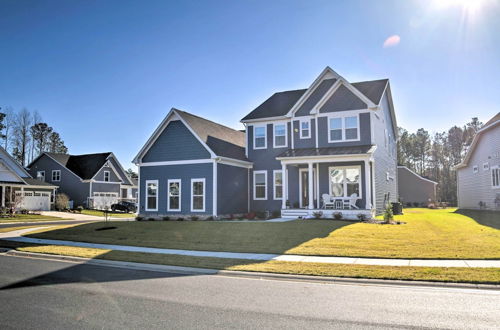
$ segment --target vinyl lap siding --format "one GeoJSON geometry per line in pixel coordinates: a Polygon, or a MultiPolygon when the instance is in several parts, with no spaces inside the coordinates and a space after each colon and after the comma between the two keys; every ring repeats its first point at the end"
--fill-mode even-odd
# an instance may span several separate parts
{"type": "Polygon", "coordinates": [[[497,126],[487,131],[483,132],[477,145],[469,161],[468,166],[457,170],[458,190],[458,208],[473,209],[479,208],[479,202],[485,202],[487,208],[495,208],[494,201],[498,193],[500,195],[500,188],[492,188],[491,167],[500,165],[500,126],[497,126]],[[483,170],[483,163],[489,162],[489,170],[483,170]],[[473,173],[473,166],[478,165],[478,173],[473,173]]]}
{"type": "Polygon", "coordinates": [[[142,159],[142,162],[150,162],[169,161],[182,160],[205,159],[210,158],[210,154],[200,142],[181,121],[176,120],[170,122],[142,159]]]}
{"type": "Polygon", "coordinates": [[[328,117],[323,116],[318,118],[318,145],[320,148],[327,147],[351,146],[362,145],[369,145],[371,142],[371,134],[370,113],[369,112],[365,113],[361,113],[359,116],[360,132],[360,141],[340,142],[329,143],[328,140],[329,131],[328,130],[328,117]]]}
{"type": "Polygon", "coordinates": [[[248,178],[250,171],[246,168],[239,167],[223,164],[217,164],[217,185],[218,205],[217,210],[219,215],[240,214],[248,212],[248,178]]]}

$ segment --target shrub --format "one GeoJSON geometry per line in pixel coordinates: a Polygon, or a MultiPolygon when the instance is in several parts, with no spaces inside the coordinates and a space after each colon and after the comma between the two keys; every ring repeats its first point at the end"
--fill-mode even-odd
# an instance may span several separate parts
{"type": "Polygon", "coordinates": [[[294,202],[293,204],[293,208],[297,208],[296,209],[300,208],[300,206],[299,202],[294,202]]]}
{"type": "Polygon", "coordinates": [[[313,217],[314,215],[315,219],[319,219],[322,218],[323,214],[323,212],[321,211],[316,211],[318,212],[313,212],[313,217]]]}
{"type": "Polygon", "coordinates": [[[334,212],[333,215],[334,219],[337,220],[341,220],[343,218],[343,214],[340,212],[334,212]]]}
{"type": "Polygon", "coordinates": [[[266,219],[267,217],[267,216],[266,212],[256,212],[256,217],[260,219],[266,219]]]}
{"type": "Polygon", "coordinates": [[[273,211],[272,210],[271,218],[280,218],[281,216],[281,211],[277,210],[273,211]]]}
{"type": "Polygon", "coordinates": [[[387,203],[385,207],[383,218],[384,217],[385,224],[386,223],[390,223],[393,221],[394,217],[394,216],[391,203],[387,203]]]}
{"type": "Polygon", "coordinates": [[[84,208],[82,207],[84,206],[79,205],[81,206],[77,206],[76,210],[80,213],[82,212],[84,208]]]}
{"type": "Polygon", "coordinates": [[[63,193],[58,193],[55,198],[55,208],[60,211],[62,211],[68,209],[69,201],[69,199],[67,195],[63,193]]]}
{"type": "Polygon", "coordinates": [[[360,214],[357,214],[357,218],[361,221],[365,221],[367,218],[366,214],[362,213],[358,213],[360,214]]]}
{"type": "Polygon", "coordinates": [[[429,209],[436,209],[437,208],[436,204],[432,203],[429,203],[428,206],[429,209]]]}
{"type": "Polygon", "coordinates": [[[208,221],[214,221],[214,217],[212,216],[207,217],[205,220],[208,221]]]}
{"type": "Polygon", "coordinates": [[[154,217],[150,217],[146,220],[151,221],[155,221],[155,218],[154,217]]]}
{"type": "Polygon", "coordinates": [[[177,221],[184,221],[184,218],[180,217],[179,218],[178,216],[177,221]]]}
{"type": "Polygon", "coordinates": [[[251,220],[255,219],[256,215],[256,214],[255,212],[251,212],[247,214],[246,217],[247,219],[251,220]]]}
{"type": "Polygon", "coordinates": [[[192,221],[198,221],[199,219],[199,217],[195,215],[193,215],[188,218],[192,221]]]}
{"type": "Polygon", "coordinates": [[[420,205],[418,202],[414,202],[413,205],[415,207],[419,207],[420,205]]]}
{"type": "Polygon", "coordinates": [[[135,219],[137,221],[143,221],[144,219],[144,217],[140,216],[136,216],[135,219]]]}
{"type": "Polygon", "coordinates": [[[163,216],[162,219],[164,221],[169,221],[170,219],[170,217],[168,216],[163,216]]]}

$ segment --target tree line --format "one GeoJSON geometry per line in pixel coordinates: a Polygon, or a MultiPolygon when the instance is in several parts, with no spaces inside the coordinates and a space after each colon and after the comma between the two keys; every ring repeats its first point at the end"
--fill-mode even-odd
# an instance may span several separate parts
{"type": "Polygon", "coordinates": [[[454,126],[446,131],[436,133],[432,135],[426,130],[422,128],[413,133],[408,132],[406,129],[399,127],[398,155],[398,163],[407,167],[420,175],[437,182],[437,201],[448,202],[454,205],[457,203],[457,190],[456,173],[454,166],[460,163],[463,159],[471,143],[476,132],[480,129],[483,124],[476,118],[472,118],[472,120],[463,126],[454,126]]]}
{"type": "Polygon", "coordinates": [[[61,138],[60,134],[56,132],[53,128],[43,121],[40,115],[37,111],[30,111],[25,108],[17,111],[10,107],[0,108],[0,140],[4,149],[12,155],[22,166],[26,166],[39,155],[44,152],[67,153],[68,149],[61,138]]]}

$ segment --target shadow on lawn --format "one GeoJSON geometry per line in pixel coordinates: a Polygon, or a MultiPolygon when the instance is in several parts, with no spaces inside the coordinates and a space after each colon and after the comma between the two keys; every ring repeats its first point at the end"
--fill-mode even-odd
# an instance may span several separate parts
{"type": "MultiPolygon", "coordinates": [[[[117,224],[112,228],[102,230],[105,224],[101,223],[84,224],[79,226],[38,233],[25,236],[45,239],[68,240],[106,244],[130,245],[161,248],[227,252],[282,254],[313,239],[326,237],[340,228],[354,223],[350,221],[316,220],[299,220],[286,223],[262,223],[168,222],[136,222],[125,224],[117,224]],[[136,234],[127,236],[124,227],[136,234]]],[[[122,269],[86,264],[79,264],[14,283],[0,288],[2,290],[41,285],[72,283],[89,283],[174,277],[179,276],[193,276],[159,272],[122,269]]],[[[135,262],[204,268],[222,269],[233,266],[268,262],[264,260],[253,260],[186,256],[131,252],[113,250],[94,257],[109,260],[123,260],[135,262]]],[[[0,246],[14,247],[18,248],[40,246],[35,244],[15,242],[0,241],[0,246]]]]}
{"type": "Polygon", "coordinates": [[[482,210],[472,210],[458,209],[454,212],[471,218],[479,224],[500,230],[500,211],[482,210]]]}

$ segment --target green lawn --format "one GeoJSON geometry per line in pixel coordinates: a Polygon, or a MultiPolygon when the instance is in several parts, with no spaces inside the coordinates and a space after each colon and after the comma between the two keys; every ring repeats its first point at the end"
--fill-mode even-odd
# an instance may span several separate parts
{"type": "Polygon", "coordinates": [[[405,215],[396,216],[396,220],[405,221],[406,225],[383,225],[327,220],[300,220],[282,223],[249,222],[243,223],[221,222],[184,222],[170,221],[113,223],[114,230],[95,231],[104,224],[100,223],[86,224],[34,234],[33,237],[101,243],[178,249],[242,252],[337,256],[395,258],[492,259],[500,259],[500,231],[492,226],[482,225],[470,217],[456,213],[454,209],[437,210],[421,209],[405,209],[405,215]]]}
{"type": "MultiPolygon", "coordinates": [[[[135,218],[136,215],[132,213],[130,213],[110,212],[109,215],[110,217],[121,218],[135,218]]],[[[99,216],[104,217],[104,212],[99,210],[87,210],[83,209],[81,213],[82,214],[94,216],[99,216]]]]}
{"type": "Polygon", "coordinates": [[[68,220],[58,217],[40,215],[24,214],[18,214],[13,217],[5,218],[0,218],[0,224],[6,222],[30,222],[47,221],[51,221],[68,220]]]}

